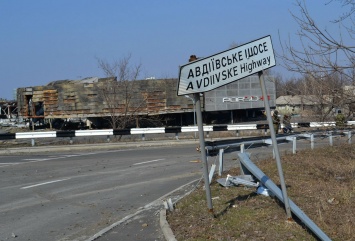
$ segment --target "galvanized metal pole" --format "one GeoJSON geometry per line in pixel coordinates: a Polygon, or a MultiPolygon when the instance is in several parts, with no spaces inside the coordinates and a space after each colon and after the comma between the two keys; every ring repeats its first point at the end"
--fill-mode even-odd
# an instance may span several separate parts
{"type": "Polygon", "coordinates": [[[223,163],[224,153],[224,149],[222,148],[220,149],[219,150],[219,173],[218,173],[220,177],[222,175],[223,169],[223,163]]]}
{"type": "MultiPolygon", "coordinates": [[[[194,128],[196,125],[196,101],[197,100],[193,99],[194,114],[194,128]]],[[[196,132],[194,132],[194,137],[196,140],[196,132]]]]}
{"type": "Polygon", "coordinates": [[[292,219],[292,216],[290,208],[289,201],[286,188],[281,162],[280,156],[277,143],[275,131],[273,126],[270,108],[267,96],[266,88],[265,83],[263,77],[263,71],[259,71],[261,72],[258,72],[260,84],[261,86],[263,98],[264,100],[265,110],[267,114],[267,118],[269,126],[272,141],[273,145],[273,148],[276,160],[279,175],[282,193],[283,195],[283,201],[285,205],[286,212],[288,220],[292,219]]]}
{"type": "Polygon", "coordinates": [[[240,145],[240,152],[243,153],[245,152],[245,145],[246,144],[242,143],[240,145]]]}
{"type": "Polygon", "coordinates": [[[198,128],[200,145],[202,164],[203,162],[203,171],[205,186],[206,194],[206,198],[209,211],[209,212],[213,213],[213,208],[212,203],[211,192],[209,184],[209,179],[208,166],[206,153],[203,126],[202,115],[200,98],[199,93],[194,93],[193,96],[195,100],[196,109],[196,113],[198,128]]]}

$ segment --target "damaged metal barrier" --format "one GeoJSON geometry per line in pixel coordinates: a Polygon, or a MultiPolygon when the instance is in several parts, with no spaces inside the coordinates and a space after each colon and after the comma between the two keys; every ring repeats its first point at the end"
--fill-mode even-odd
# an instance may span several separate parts
{"type": "Polygon", "coordinates": [[[254,182],[254,178],[250,175],[246,175],[232,176],[228,174],[226,178],[223,178],[217,179],[217,182],[223,186],[226,187],[234,186],[243,185],[247,187],[257,187],[259,186],[259,182],[254,182]]]}

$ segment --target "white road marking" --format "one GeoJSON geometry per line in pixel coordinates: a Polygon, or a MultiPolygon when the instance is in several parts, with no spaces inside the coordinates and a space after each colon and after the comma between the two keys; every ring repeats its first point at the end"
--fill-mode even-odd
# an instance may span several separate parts
{"type": "Polygon", "coordinates": [[[22,164],[20,163],[0,163],[0,168],[5,167],[17,165],[22,164]]]}
{"type": "Polygon", "coordinates": [[[33,158],[21,159],[24,161],[28,161],[26,162],[8,163],[0,163],[0,168],[5,167],[16,165],[20,165],[24,164],[40,162],[52,160],[69,158],[72,157],[78,157],[82,156],[93,155],[111,152],[115,152],[130,151],[135,149],[125,149],[123,150],[104,151],[103,151],[87,153],[77,154],[70,154],[58,156],[48,156],[48,158],[33,158]]]}
{"type": "Polygon", "coordinates": [[[166,160],[164,159],[156,159],[158,160],[154,160],[143,162],[132,164],[135,165],[140,165],[148,163],[156,162],[166,160]]]}
{"type": "Polygon", "coordinates": [[[71,178],[66,178],[68,179],[63,179],[51,181],[37,184],[24,187],[20,188],[22,189],[26,189],[30,188],[44,185],[54,183],[63,181],[68,180],[71,178]]]}
{"type": "Polygon", "coordinates": [[[55,157],[51,158],[39,158],[27,159],[23,159],[21,160],[28,161],[43,161],[57,159],[64,158],[66,157],[55,157]]]}
{"type": "Polygon", "coordinates": [[[20,164],[22,164],[33,163],[46,161],[50,160],[63,159],[68,157],[63,156],[61,157],[51,158],[35,159],[24,159],[22,160],[27,161],[29,162],[24,162],[20,164]]]}

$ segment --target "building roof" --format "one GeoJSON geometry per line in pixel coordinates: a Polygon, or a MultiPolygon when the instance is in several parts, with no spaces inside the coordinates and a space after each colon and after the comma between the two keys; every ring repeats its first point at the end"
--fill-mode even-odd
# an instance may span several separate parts
{"type": "Polygon", "coordinates": [[[111,80],[116,80],[116,78],[114,77],[103,78],[95,77],[88,77],[83,79],[77,80],[59,80],[53,81],[47,84],[47,86],[52,86],[60,84],[69,83],[80,83],[85,84],[96,83],[100,81],[111,80]]]}

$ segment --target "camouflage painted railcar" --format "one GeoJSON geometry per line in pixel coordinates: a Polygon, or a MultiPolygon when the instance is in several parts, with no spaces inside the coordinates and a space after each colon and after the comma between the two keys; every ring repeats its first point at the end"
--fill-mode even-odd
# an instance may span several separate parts
{"type": "MultiPolygon", "coordinates": [[[[91,119],[98,118],[109,118],[113,115],[156,116],[168,116],[176,123],[165,123],[173,125],[179,125],[187,121],[190,125],[195,109],[195,104],[191,99],[184,96],[177,96],[178,79],[151,79],[131,81],[118,81],[114,78],[99,78],[95,77],[78,80],[62,80],[50,82],[46,85],[17,88],[17,99],[19,116],[29,119],[50,119],[87,118],[91,119]]],[[[205,123],[214,123],[222,119],[229,123],[255,117],[264,107],[258,76],[250,76],[245,78],[205,93],[201,93],[201,103],[205,123]]],[[[266,81],[270,106],[275,106],[275,85],[269,76],[266,81]]]]}

